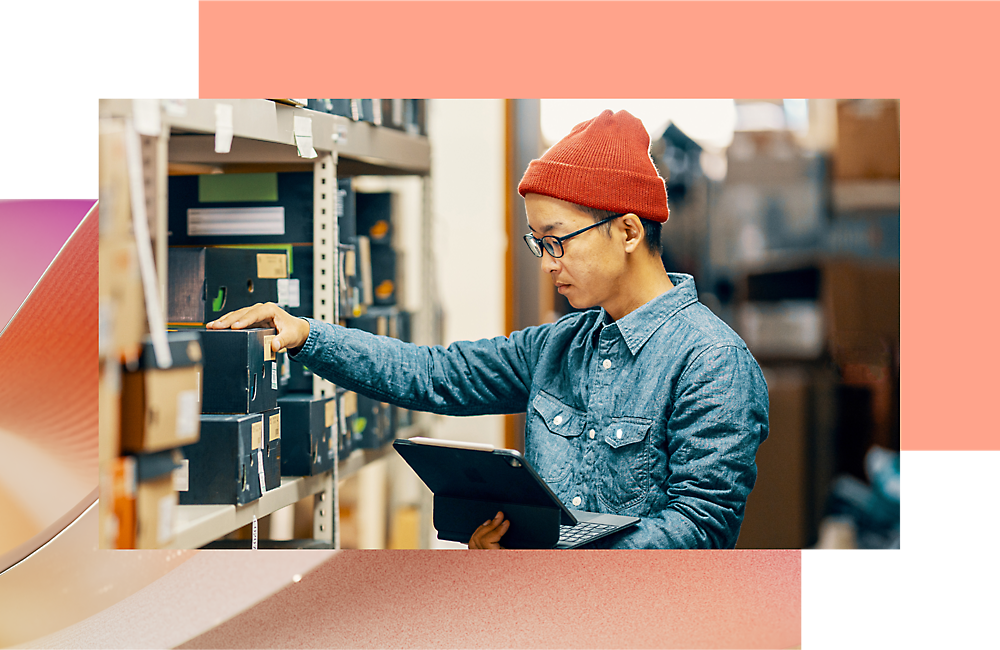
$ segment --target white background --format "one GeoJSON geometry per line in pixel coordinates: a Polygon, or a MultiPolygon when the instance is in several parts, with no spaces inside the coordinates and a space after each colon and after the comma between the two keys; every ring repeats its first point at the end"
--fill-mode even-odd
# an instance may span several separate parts
{"type": "MultiPolygon", "coordinates": [[[[97,198],[97,100],[101,97],[197,97],[197,3],[188,0],[166,2],[37,3],[4,3],[0,15],[0,68],[2,72],[0,107],[0,198],[97,198]]],[[[803,648],[925,648],[1000,647],[994,621],[998,608],[997,584],[1000,579],[1000,562],[995,551],[999,535],[996,476],[1000,452],[909,452],[903,454],[903,551],[853,552],[803,552],[803,648]]]]}

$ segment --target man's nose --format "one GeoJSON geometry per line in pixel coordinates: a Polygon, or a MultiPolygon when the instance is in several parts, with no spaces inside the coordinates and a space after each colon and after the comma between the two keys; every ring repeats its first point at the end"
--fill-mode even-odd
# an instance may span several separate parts
{"type": "Polygon", "coordinates": [[[544,272],[549,273],[557,270],[560,262],[547,251],[543,249],[543,254],[541,260],[541,267],[544,272]]]}

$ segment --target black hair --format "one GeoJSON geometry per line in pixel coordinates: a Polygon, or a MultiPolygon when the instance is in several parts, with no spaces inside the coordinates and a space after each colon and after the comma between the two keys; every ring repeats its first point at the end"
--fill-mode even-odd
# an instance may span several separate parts
{"type": "MultiPolygon", "coordinates": [[[[640,221],[643,227],[645,235],[645,240],[649,251],[655,255],[659,256],[662,252],[661,234],[662,226],[661,222],[645,219],[640,216],[640,221]]],[[[593,218],[595,223],[621,213],[596,209],[591,207],[575,204],[579,209],[593,218]]],[[[610,237],[613,222],[609,222],[599,227],[606,235],[610,237]]]]}

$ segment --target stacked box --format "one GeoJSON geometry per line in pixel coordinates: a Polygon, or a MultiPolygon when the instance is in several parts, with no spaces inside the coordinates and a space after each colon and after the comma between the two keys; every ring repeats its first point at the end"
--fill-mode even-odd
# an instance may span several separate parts
{"type": "Polygon", "coordinates": [[[278,402],[284,417],[283,453],[281,463],[281,474],[285,476],[301,476],[321,474],[332,469],[335,442],[333,435],[336,412],[334,399],[329,397],[312,397],[311,395],[299,394],[281,397],[278,402]]]}
{"type": "Polygon", "coordinates": [[[358,234],[369,238],[370,245],[371,285],[373,294],[372,301],[373,305],[390,306],[396,304],[397,264],[396,253],[392,246],[393,233],[392,216],[392,193],[357,193],[356,198],[356,213],[358,234]]]}
{"type": "Polygon", "coordinates": [[[198,443],[183,448],[187,477],[187,490],[179,492],[181,505],[206,504],[227,504],[244,505],[259,499],[262,493],[262,482],[265,490],[272,486],[266,485],[266,476],[262,470],[264,438],[265,416],[259,413],[247,414],[205,414],[201,416],[201,437],[198,443]]]}
{"type": "Polygon", "coordinates": [[[198,325],[206,323],[233,311],[264,302],[278,302],[278,279],[288,279],[288,260],[286,252],[227,248],[184,248],[170,247],[168,262],[169,285],[167,319],[170,324],[198,325]]]}
{"type": "Polygon", "coordinates": [[[253,328],[238,330],[201,330],[204,352],[204,368],[203,413],[247,414],[264,412],[276,407],[278,388],[277,358],[271,347],[271,341],[277,333],[273,328],[253,328]]]}
{"type": "Polygon", "coordinates": [[[151,340],[147,339],[139,358],[137,370],[123,372],[121,378],[121,450],[133,453],[159,451],[189,444],[197,440],[199,434],[198,417],[201,410],[201,381],[203,352],[198,331],[167,332],[168,345],[174,365],[164,369],[158,367],[151,340]]]}

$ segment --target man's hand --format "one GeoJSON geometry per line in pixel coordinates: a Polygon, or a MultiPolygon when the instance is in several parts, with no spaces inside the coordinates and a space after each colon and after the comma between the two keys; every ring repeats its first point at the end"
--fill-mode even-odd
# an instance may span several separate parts
{"type": "Polygon", "coordinates": [[[277,330],[277,334],[271,342],[273,350],[277,352],[284,348],[293,349],[301,347],[309,336],[309,325],[306,320],[292,316],[273,303],[258,303],[258,304],[229,313],[218,319],[206,324],[206,329],[244,329],[258,325],[264,327],[272,327],[277,330]]]}
{"type": "Polygon", "coordinates": [[[504,549],[499,543],[501,538],[507,531],[509,527],[509,520],[504,520],[503,512],[498,512],[495,518],[486,522],[475,530],[468,544],[468,549],[504,549]]]}

